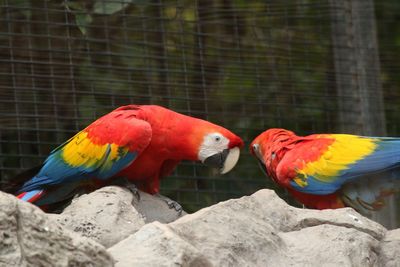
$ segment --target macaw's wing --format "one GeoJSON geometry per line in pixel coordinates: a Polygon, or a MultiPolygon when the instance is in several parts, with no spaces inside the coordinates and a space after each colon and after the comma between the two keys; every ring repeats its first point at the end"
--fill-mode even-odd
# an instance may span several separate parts
{"type": "Polygon", "coordinates": [[[23,185],[19,192],[25,192],[45,188],[48,186],[60,184],[74,184],[81,180],[89,178],[106,179],[111,177],[133,162],[143,150],[147,147],[151,140],[152,132],[150,124],[145,121],[138,119],[132,114],[126,114],[122,111],[110,113],[97,120],[63,144],[54,150],[46,160],[42,168],[39,173],[23,185]]]}
{"type": "Polygon", "coordinates": [[[400,139],[392,138],[382,138],[364,137],[352,135],[333,134],[331,135],[316,135],[299,143],[290,151],[285,156],[278,165],[277,172],[278,179],[285,185],[300,192],[319,195],[324,195],[332,193],[341,188],[346,183],[375,174],[392,175],[387,170],[393,170],[400,166],[400,139]]]}

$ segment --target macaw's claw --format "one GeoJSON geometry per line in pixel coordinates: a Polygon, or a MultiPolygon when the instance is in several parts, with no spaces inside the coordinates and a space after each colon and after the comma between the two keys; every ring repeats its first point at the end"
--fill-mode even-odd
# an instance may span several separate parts
{"type": "Polygon", "coordinates": [[[177,202],[169,198],[158,193],[156,193],[155,196],[156,196],[162,200],[167,204],[170,209],[175,209],[180,216],[183,210],[182,206],[177,202]]]}
{"type": "Polygon", "coordinates": [[[136,198],[138,202],[139,202],[141,198],[139,190],[136,185],[132,183],[129,183],[124,186],[136,197],[136,198]]]}

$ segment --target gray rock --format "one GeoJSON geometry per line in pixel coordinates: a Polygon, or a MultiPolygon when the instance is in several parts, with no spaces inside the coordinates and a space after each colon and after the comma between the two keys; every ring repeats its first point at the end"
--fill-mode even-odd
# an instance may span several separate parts
{"type": "Polygon", "coordinates": [[[155,221],[166,223],[173,221],[181,216],[174,209],[170,209],[163,200],[140,191],[140,201],[127,189],[117,186],[107,186],[88,194],[83,195],[77,198],[59,215],[50,215],[60,223],[67,228],[92,239],[107,247],[109,247],[122,240],[131,234],[134,233],[147,223],[155,221]]]}
{"type": "Polygon", "coordinates": [[[320,224],[322,225],[313,226],[294,231],[279,234],[286,246],[286,254],[290,257],[286,260],[290,265],[297,266],[374,266],[379,262],[377,252],[379,245],[379,241],[370,235],[359,231],[355,228],[338,226],[330,224],[320,224]]]}
{"type": "Polygon", "coordinates": [[[38,208],[28,203],[19,200],[13,196],[5,193],[0,192],[0,266],[113,266],[113,260],[104,247],[89,239],[85,238],[65,229],[57,223],[49,219],[47,215],[38,208]]]}
{"type": "Polygon", "coordinates": [[[387,232],[384,238],[381,242],[380,251],[380,255],[379,266],[386,267],[399,267],[400,265],[400,229],[395,229],[397,230],[392,230],[387,232]]]}
{"type": "Polygon", "coordinates": [[[112,266],[114,261],[117,267],[132,266],[341,266],[400,266],[400,230],[387,231],[384,227],[360,215],[351,208],[321,211],[295,208],[288,205],[271,190],[261,190],[252,195],[223,202],[182,217],[174,209],[169,209],[162,199],[141,192],[140,202],[128,190],[115,186],[100,189],[90,194],[79,197],[59,215],[46,215],[41,210],[10,195],[0,193],[0,266],[112,266]],[[101,245],[77,234],[89,237],[109,247],[108,252],[101,245]],[[61,224],[75,233],[63,228],[61,224]]]}
{"type": "MultiPolygon", "coordinates": [[[[300,209],[289,206],[272,191],[268,190],[262,190],[250,196],[223,202],[183,217],[169,224],[151,223],[146,225],[132,235],[108,249],[116,261],[116,266],[262,266],[377,266],[381,259],[379,253],[379,246],[386,233],[386,229],[380,225],[360,215],[351,209],[327,210],[323,211],[300,209]]],[[[390,258],[390,250],[386,249],[387,257],[390,258]]]]}
{"type": "Polygon", "coordinates": [[[183,239],[172,230],[169,226],[155,221],[154,223],[146,225],[137,233],[120,242],[116,245],[109,249],[110,253],[117,255],[119,267],[128,267],[133,266],[137,267],[141,266],[145,267],[150,266],[200,266],[212,266],[212,265],[205,255],[188,241],[183,239]],[[158,244],[153,247],[148,246],[151,244],[158,244]]]}

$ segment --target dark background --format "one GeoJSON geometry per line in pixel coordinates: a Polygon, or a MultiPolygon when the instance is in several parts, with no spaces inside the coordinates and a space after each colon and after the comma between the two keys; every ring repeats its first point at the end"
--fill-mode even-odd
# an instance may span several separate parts
{"type": "MultiPolygon", "coordinates": [[[[400,78],[399,74],[400,38],[400,2],[396,0],[377,1],[365,0],[265,0],[255,1],[235,0],[195,1],[129,0],[109,1],[91,0],[64,1],[0,0],[0,177],[4,182],[20,171],[38,165],[51,150],[98,117],[121,105],[130,104],[159,104],[179,112],[206,119],[224,126],[242,137],[247,142],[237,167],[227,175],[219,177],[203,166],[189,162],[182,163],[172,176],[162,180],[162,193],[180,202],[187,211],[191,212],[219,201],[250,194],[261,188],[274,188],[288,203],[295,204],[286,194],[263,175],[254,159],[249,156],[248,145],[252,139],[267,128],[276,127],[288,128],[300,134],[321,132],[400,136],[400,78]]],[[[393,204],[387,213],[379,216],[390,226],[397,224],[396,210],[393,204]]]]}

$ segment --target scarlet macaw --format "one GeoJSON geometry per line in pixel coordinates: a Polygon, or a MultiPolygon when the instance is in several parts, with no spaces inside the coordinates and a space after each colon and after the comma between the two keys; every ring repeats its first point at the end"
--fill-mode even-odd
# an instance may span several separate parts
{"type": "Polygon", "coordinates": [[[254,139],[250,146],[251,153],[259,160],[261,166],[269,177],[273,179],[277,184],[287,189],[290,194],[296,199],[307,207],[320,209],[335,208],[350,206],[362,213],[366,214],[368,211],[380,209],[384,204],[384,197],[397,192],[400,188],[400,138],[368,137],[345,134],[315,134],[301,137],[288,130],[274,128],[264,132],[254,139]]]}
{"type": "Polygon", "coordinates": [[[155,194],[159,192],[161,178],[170,174],[181,160],[200,161],[207,165],[219,168],[221,174],[228,172],[233,168],[238,160],[243,141],[237,136],[225,128],[203,120],[183,115],[162,107],[153,105],[129,105],[121,107],[98,119],[64,143],[51,152],[43,165],[31,172],[27,172],[22,176],[31,173],[18,190],[18,198],[41,206],[59,202],[72,197],[77,189],[89,186],[99,187],[119,177],[123,177],[130,181],[140,183],[139,188],[151,194],[155,194]]]}

